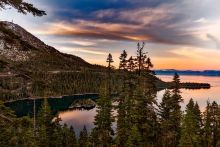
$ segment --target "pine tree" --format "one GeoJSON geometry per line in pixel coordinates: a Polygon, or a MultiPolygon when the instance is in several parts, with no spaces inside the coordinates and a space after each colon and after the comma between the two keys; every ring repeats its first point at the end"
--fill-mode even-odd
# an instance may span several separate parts
{"type": "Polygon", "coordinates": [[[92,137],[94,142],[92,144],[96,146],[107,147],[109,147],[112,143],[113,140],[112,137],[114,134],[114,132],[112,128],[112,123],[114,120],[112,117],[111,113],[112,111],[112,106],[110,97],[106,90],[107,89],[101,89],[100,96],[100,97],[97,102],[98,107],[97,114],[95,117],[95,121],[94,123],[95,127],[92,131],[92,137]]]}
{"type": "Polygon", "coordinates": [[[79,147],[87,147],[88,145],[88,133],[85,125],[83,129],[80,133],[79,140],[79,147]]]}
{"type": "Polygon", "coordinates": [[[77,140],[74,128],[71,126],[70,129],[70,142],[72,147],[76,147],[77,145],[77,140]]]}
{"type": "Polygon", "coordinates": [[[109,52],[109,54],[106,61],[108,64],[108,68],[111,69],[111,63],[113,63],[114,62],[111,54],[109,52]]]}
{"type": "Polygon", "coordinates": [[[62,134],[61,134],[63,139],[62,142],[62,146],[67,147],[76,147],[77,145],[75,133],[72,127],[71,130],[65,123],[62,128],[62,134]]]}
{"type": "Polygon", "coordinates": [[[162,101],[159,106],[160,125],[161,130],[160,131],[160,142],[161,146],[167,147],[172,146],[173,138],[174,138],[173,131],[173,124],[171,119],[172,107],[172,96],[170,91],[168,90],[166,90],[164,95],[163,96],[162,101]]]}
{"type": "Polygon", "coordinates": [[[128,63],[127,67],[128,71],[133,72],[134,72],[136,67],[133,57],[132,56],[128,59],[128,63]]]}
{"type": "Polygon", "coordinates": [[[205,147],[209,147],[211,146],[212,138],[212,128],[211,124],[212,126],[211,121],[211,106],[209,100],[207,103],[206,109],[203,115],[204,115],[204,121],[203,119],[204,123],[204,127],[203,132],[204,130],[203,139],[203,146],[205,147]]]}
{"type": "Polygon", "coordinates": [[[10,134],[12,135],[10,139],[9,138],[7,146],[20,147],[37,147],[37,145],[33,131],[33,127],[32,129],[33,123],[32,124],[31,119],[27,117],[22,117],[24,118],[19,118],[13,123],[13,127],[11,128],[10,129],[10,134]]]}
{"type": "Polygon", "coordinates": [[[171,117],[173,120],[174,137],[173,141],[175,142],[173,142],[176,147],[179,143],[180,135],[181,115],[182,115],[180,103],[180,102],[184,101],[182,100],[182,96],[180,94],[180,78],[178,74],[176,72],[173,79],[174,87],[174,88],[172,92],[172,105],[171,103],[172,109],[171,117]]]}
{"type": "Polygon", "coordinates": [[[127,92],[124,87],[124,89],[120,95],[118,107],[117,124],[117,126],[116,143],[118,147],[124,147],[128,146],[126,145],[129,134],[129,130],[130,128],[128,127],[129,125],[127,117],[128,117],[127,115],[126,102],[127,92]]]}
{"type": "Polygon", "coordinates": [[[127,67],[127,53],[124,49],[123,52],[120,56],[119,59],[120,59],[119,68],[120,69],[125,71],[127,67]]]}
{"type": "Polygon", "coordinates": [[[152,63],[150,58],[148,57],[145,63],[146,64],[146,68],[145,68],[147,72],[150,72],[152,70],[150,69],[154,67],[152,63]]]}
{"type": "Polygon", "coordinates": [[[146,53],[143,52],[143,51],[145,44],[143,41],[142,45],[141,47],[139,42],[137,45],[137,59],[135,60],[137,60],[136,64],[137,62],[138,72],[139,77],[141,74],[141,70],[143,70],[143,67],[144,63],[143,63],[146,57],[146,53]]]}
{"type": "Polygon", "coordinates": [[[139,42],[137,45],[137,58],[135,59],[136,61],[136,65],[139,77],[140,75],[141,77],[141,72],[146,71],[149,73],[150,72],[150,68],[154,67],[153,66],[153,65],[150,58],[147,56],[147,52],[144,52],[144,48],[145,44],[143,41],[142,46],[139,42]]]}
{"type": "Polygon", "coordinates": [[[2,9],[6,9],[6,6],[10,6],[18,10],[19,13],[28,14],[26,13],[31,13],[35,16],[41,16],[46,15],[45,11],[41,10],[38,9],[31,4],[23,1],[24,0],[0,0],[0,8],[2,9]]]}
{"type": "Polygon", "coordinates": [[[151,85],[145,85],[146,81],[144,77],[138,77],[138,82],[137,87],[135,91],[135,105],[134,105],[136,112],[135,116],[136,114],[135,122],[136,122],[142,138],[143,145],[149,146],[153,145],[156,141],[157,127],[157,117],[154,106],[155,102],[155,96],[151,90],[151,85]]]}
{"type": "Polygon", "coordinates": [[[131,131],[129,137],[127,141],[127,147],[142,147],[143,145],[141,135],[139,131],[137,126],[135,124],[131,129],[131,131]]]}
{"type": "Polygon", "coordinates": [[[109,52],[109,54],[106,61],[108,64],[108,91],[110,95],[111,93],[111,71],[112,65],[110,64],[114,62],[111,54],[109,52]]]}
{"type": "Polygon", "coordinates": [[[177,74],[175,74],[173,84],[174,82],[174,88],[171,93],[168,89],[165,93],[163,97],[159,107],[160,111],[159,111],[161,130],[161,143],[164,144],[165,147],[173,146],[177,146],[179,144],[180,134],[181,113],[181,108],[180,103],[182,100],[180,93],[179,86],[180,82],[179,77],[177,74]]]}
{"type": "Polygon", "coordinates": [[[53,117],[51,113],[50,107],[48,103],[47,99],[44,99],[44,102],[43,102],[40,110],[38,114],[37,121],[37,139],[39,146],[44,146],[46,147],[50,145],[50,138],[51,132],[50,132],[52,129],[52,121],[53,117]]]}
{"type": "Polygon", "coordinates": [[[206,109],[204,113],[204,142],[204,146],[211,146],[215,147],[220,145],[220,109],[217,103],[215,101],[211,104],[208,102],[206,109]]]}
{"type": "Polygon", "coordinates": [[[127,102],[131,100],[128,100],[128,77],[126,71],[128,70],[127,67],[127,51],[126,53],[125,49],[119,58],[120,59],[119,70],[120,68],[123,72],[124,70],[123,77],[123,83],[122,90],[119,97],[119,103],[117,107],[118,111],[117,120],[117,124],[116,145],[119,147],[126,147],[127,145],[127,141],[129,134],[129,124],[131,123],[128,123],[128,111],[130,111],[131,110],[127,110],[128,103],[127,102]]]}
{"type": "Polygon", "coordinates": [[[190,147],[194,147],[201,146],[201,126],[200,122],[201,118],[200,119],[200,114],[197,113],[201,110],[199,110],[198,105],[194,104],[194,102],[191,98],[190,100],[186,107],[186,114],[184,115],[182,124],[181,129],[181,134],[180,145],[178,146],[183,147],[187,146],[190,147]]]}

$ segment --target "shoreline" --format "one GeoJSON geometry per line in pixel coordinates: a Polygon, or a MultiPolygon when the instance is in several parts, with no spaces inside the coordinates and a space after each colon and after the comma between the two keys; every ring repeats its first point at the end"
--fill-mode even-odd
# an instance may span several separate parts
{"type": "Polygon", "coordinates": [[[10,103],[18,101],[31,100],[38,100],[46,98],[47,99],[61,99],[65,97],[70,97],[79,96],[94,95],[98,95],[98,93],[83,93],[81,94],[77,94],[69,95],[55,96],[41,97],[34,97],[24,98],[16,100],[11,100],[3,102],[5,104],[6,103],[10,103]]]}

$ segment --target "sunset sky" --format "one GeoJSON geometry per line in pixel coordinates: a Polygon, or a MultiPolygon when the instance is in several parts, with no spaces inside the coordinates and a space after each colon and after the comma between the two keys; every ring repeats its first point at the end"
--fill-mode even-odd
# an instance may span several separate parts
{"type": "Polygon", "coordinates": [[[118,58],[122,50],[126,50],[131,55],[135,55],[137,41],[146,41],[146,50],[149,54],[154,65],[154,69],[191,69],[195,70],[216,69],[220,69],[220,0],[61,0],[27,0],[37,7],[46,11],[48,15],[43,17],[34,17],[31,15],[25,15],[19,14],[13,9],[0,11],[0,20],[13,21],[26,29],[38,37],[47,44],[53,46],[63,52],[76,55],[81,57],[87,61],[93,63],[105,65],[106,55],[111,52],[115,61],[114,65],[118,68],[118,58]]]}

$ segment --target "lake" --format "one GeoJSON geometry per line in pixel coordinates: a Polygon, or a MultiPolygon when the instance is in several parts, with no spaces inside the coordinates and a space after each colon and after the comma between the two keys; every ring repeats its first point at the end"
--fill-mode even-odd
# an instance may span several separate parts
{"type": "MultiPolygon", "coordinates": [[[[181,89],[181,94],[183,98],[184,102],[181,104],[182,108],[183,111],[185,107],[185,106],[191,98],[198,102],[199,105],[201,110],[204,110],[205,106],[206,108],[207,100],[214,101],[216,101],[219,105],[220,103],[220,77],[210,76],[190,76],[182,75],[184,76],[180,76],[181,82],[194,82],[203,83],[207,83],[211,84],[211,88],[209,89],[198,89],[194,90],[190,89],[181,89]]],[[[173,77],[168,75],[160,75],[159,78],[165,81],[171,81],[173,77]]],[[[165,90],[161,90],[163,91],[158,92],[157,96],[158,102],[160,102],[165,90]]]]}
{"type": "MultiPolygon", "coordinates": [[[[61,99],[52,99],[52,98],[48,100],[54,113],[58,113],[59,117],[62,119],[61,124],[65,123],[69,126],[73,126],[74,127],[77,134],[79,134],[79,132],[83,127],[85,124],[89,131],[94,127],[93,123],[94,121],[94,117],[96,114],[96,110],[98,109],[94,108],[89,110],[81,109],[82,110],[74,109],[68,109],[69,106],[74,103],[74,101],[82,99],[86,99],[90,98],[95,100],[98,96],[95,94],[90,94],[88,95],[83,95],[85,96],[78,95],[74,96],[64,97],[61,99]]],[[[215,101],[220,104],[220,77],[197,76],[187,76],[183,75],[185,76],[180,76],[181,80],[181,82],[196,82],[207,83],[211,84],[211,88],[209,89],[203,89],[193,90],[185,89],[181,89],[181,94],[184,100],[184,101],[181,105],[183,111],[185,108],[185,106],[188,102],[190,98],[192,98],[196,101],[197,101],[202,111],[206,106],[207,100],[214,101],[215,101]]],[[[30,116],[33,112],[33,100],[28,100],[24,101],[17,101],[11,104],[10,105],[11,108],[16,111],[17,115],[21,116],[27,114],[25,115],[30,114],[30,116]]],[[[159,75],[158,77],[163,80],[166,81],[172,81],[173,76],[165,75],[159,75]]],[[[160,102],[165,91],[166,90],[162,90],[157,93],[157,101],[160,102]]],[[[39,109],[39,107],[42,102],[42,100],[36,100],[36,104],[38,109],[39,109]]],[[[113,124],[113,128],[115,128],[115,123],[113,124]]]]}
{"type": "MultiPolygon", "coordinates": [[[[181,105],[183,111],[185,108],[185,106],[191,98],[198,102],[199,106],[202,111],[206,106],[207,100],[214,101],[218,102],[220,105],[220,77],[216,77],[198,76],[187,76],[183,75],[185,76],[180,76],[181,80],[181,82],[196,82],[207,83],[211,84],[211,88],[209,89],[189,90],[191,89],[181,89],[181,94],[184,100],[184,101],[181,105]]],[[[73,125],[77,132],[78,134],[79,129],[86,125],[89,131],[90,129],[94,127],[93,123],[94,119],[94,117],[96,114],[96,108],[93,109],[88,111],[86,110],[71,110],[67,111],[59,112],[59,116],[60,116],[62,120],[62,124],[65,123],[70,126],[73,125]]],[[[160,74],[159,78],[165,81],[172,81],[173,76],[161,75],[160,74]]],[[[163,90],[158,92],[157,97],[157,101],[160,102],[165,91],[166,90],[163,90]]]]}

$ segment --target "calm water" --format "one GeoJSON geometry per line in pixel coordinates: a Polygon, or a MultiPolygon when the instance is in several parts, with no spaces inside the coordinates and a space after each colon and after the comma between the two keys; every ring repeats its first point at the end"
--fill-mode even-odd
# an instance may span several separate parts
{"type": "MultiPolygon", "coordinates": [[[[181,81],[184,82],[193,82],[210,83],[212,87],[209,89],[191,90],[181,89],[181,94],[184,100],[185,101],[181,104],[184,111],[185,106],[188,102],[190,98],[192,98],[199,103],[200,106],[203,111],[205,107],[207,100],[214,101],[214,100],[218,102],[220,105],[220,77],[214,77],[194,76],[181,76],[181,81]]],[[[81,128],[82,129],[85,124],[88,130],[90,130],[94,127],[93,123],[94,121],[94,117],[96,114],[96,108],[93,109],[88,111],[86,110],[71,110],[67,111],[59,112],[59,116],[60,116],[62,120],[62,124],[65,123],[70,126],[72,125],[75,129],[77,133],[77,135],[81,128]]],[[[163,90],[157,93],[157,101],[160,102],[164,93],[165,90],[163,90]]],[[[171,76],[157,76],[160,78],[165,81],[171,81],[173,77],[171,76]]]]}
{"type": "MultiPolygon", "coordinates": [[[[186,104],[187,104],[191,97],[192,98],[198,102],[199,106],[203,111],[206,106],[207,102],[207,100],[214,101],[215,101],[220,104],[220,77],[216,77],[200,76],[180,76],[181,80],[181,82],[196,82],[207,83],[211,84],[211,88],[209,89],[189,90],[191,89],[181,89],[181,94],[184,100],[184,102],[180,105],[182,105],[182,109],[184,109],[186,104]]],[[[165,81],[171,81],[173,77],[172,76],[168,76],[162,75],[157,77],[165,81]]],[[[158,102],[160,102],[165,90],[158,92],[158,97],[157,95],[158,102]]]]}

